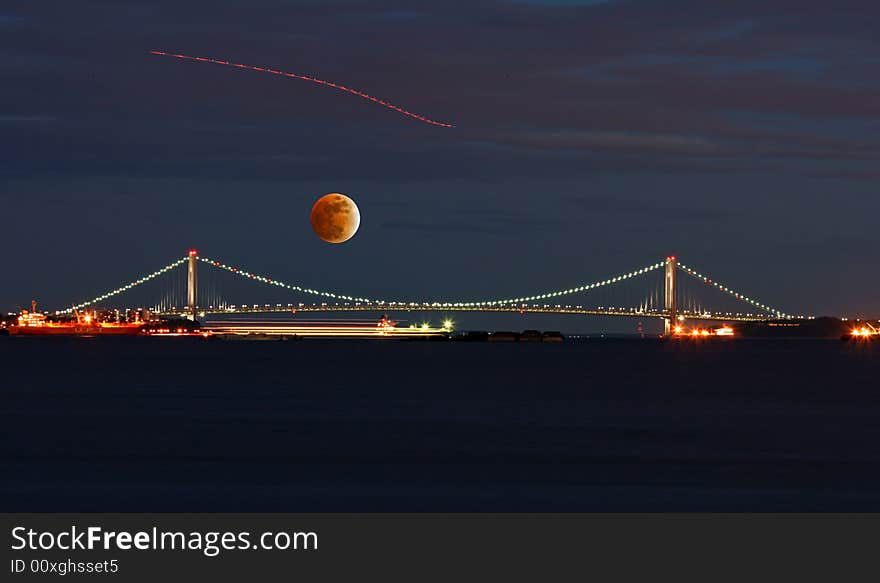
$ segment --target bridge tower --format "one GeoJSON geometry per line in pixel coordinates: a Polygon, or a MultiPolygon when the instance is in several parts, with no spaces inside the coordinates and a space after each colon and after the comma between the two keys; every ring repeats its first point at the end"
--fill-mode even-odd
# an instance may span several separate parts
{"type": "Polygon", "coordinates": [[[666,312],[665,325],[665,334],[669,335],[672,331],[677,321],[676,288],[676,260],[675,256],[668,256],[666,259],[665,284],[665,308],[666,312]]]}
{"type": "Polygon", "coordinates": [[[195,321],[197,313],[197,273],[198,251],[194,249],[190,249],[188,253],[188,269],[187,292],[187,310],[189,319],[195,321]]]}

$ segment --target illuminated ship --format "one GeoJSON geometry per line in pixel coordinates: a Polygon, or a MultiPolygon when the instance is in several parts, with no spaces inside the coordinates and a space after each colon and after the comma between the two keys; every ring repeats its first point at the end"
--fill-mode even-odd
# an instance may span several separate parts
{"type": "Polygon", "coordinates": [[[695,327],[687,330],[683,325],[677,325],[672,329],[671,337],[676,338],[705,338],[722,337],[729,338],[735,335],[734,328],[725,324],[715,327],[695,327]]]}
{"type": "Polygon", "coordinates": [[[68,322],[58,322],[50,321],[45,314],[37,312],[35,299],[31,311],[23,310],[19,316],[16,324],[7,327],[9,335],[34,336],[101,336],[105,335],[120,336],[128,336],[140,334],[143,323],[119,323],[97,322],[92,314],[82,315],[75,311],[76,320],[68,322]]]}
{"type": "Polygon", "coordinates": [[[880,330],[866,321],[864,324],[858,325],[850,330],[848,334],[843,335],[840,339],[844,340],[863,341],[880,340],[880,330]]]}
{"type": "Polygon", "coordinates": [[[225,320],[207,324],[201,328],[199,334],[207,338],[222,340],[266,340],[314,338],[378,338],[401,339],[447,339],[453,330],[452,320],[445,320],[441,328],[431,327],[429,323],[418,325],[401,326],[385,314],[378,322],[356,321],[267,321],[263,320],[249,321],[233,321],[225,320]]]}

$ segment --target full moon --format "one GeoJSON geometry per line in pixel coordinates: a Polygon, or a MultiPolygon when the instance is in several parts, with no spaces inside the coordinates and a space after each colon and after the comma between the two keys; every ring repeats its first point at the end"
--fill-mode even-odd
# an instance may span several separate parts
{"type": "Polygon", "coordinates": [[[310,219],[313,229],[319,238],[327,242],[336,244],[344,242],[351,238],[359,228],[360,220],[359,209],[353,200],[344,194],[336,193],[330,193],[317,200],[312,209],[310,219]]]}

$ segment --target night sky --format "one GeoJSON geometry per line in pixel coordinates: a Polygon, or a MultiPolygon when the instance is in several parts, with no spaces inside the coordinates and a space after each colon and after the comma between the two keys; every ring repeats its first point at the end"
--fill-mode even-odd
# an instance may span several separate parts
{"type": "Polygon", "coordinates": [[[47,309],[81,301],[173,261],[194,246],[208,256],[291,282],[355,295],[436,299],[508,297],[578,285],[648,265],[673,252],[687,263],[771,305],[796,313],[878,315],[880,224],[880,120],[880,2],[870,1],[512,1],[423,2],[357,1],[6,1],[0,7],[0,263],[0,309],[15,310],[37,297],[47,309]],[[152,49],[206,56],[314,75],[366,91],[428,117],[456,124],[453,130],[428,126],[354,97],[301,81],[148,55],[152,49]],[[359,203],[361,231],[347,244],[332,246],[317,240],[309,225],[309,210],[319,195],[343,191],[359,203]]]}

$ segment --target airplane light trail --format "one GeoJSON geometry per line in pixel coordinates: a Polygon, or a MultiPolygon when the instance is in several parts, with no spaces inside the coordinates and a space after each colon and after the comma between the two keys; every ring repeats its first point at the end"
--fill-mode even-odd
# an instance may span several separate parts
{"type": "Polygon", "coordinates": [[[455,127],[451,124],[437,121],[409,111],[399,106],[372,96],[363,92],[335,83],[314,77],[255,66],[208,58],[171,53],[151,49],[150,54],[200,62],[204,62],[267,73],[307,81],[342,91],[351,94],[427,124],[441,127],[450,128],[455,127]]]}

